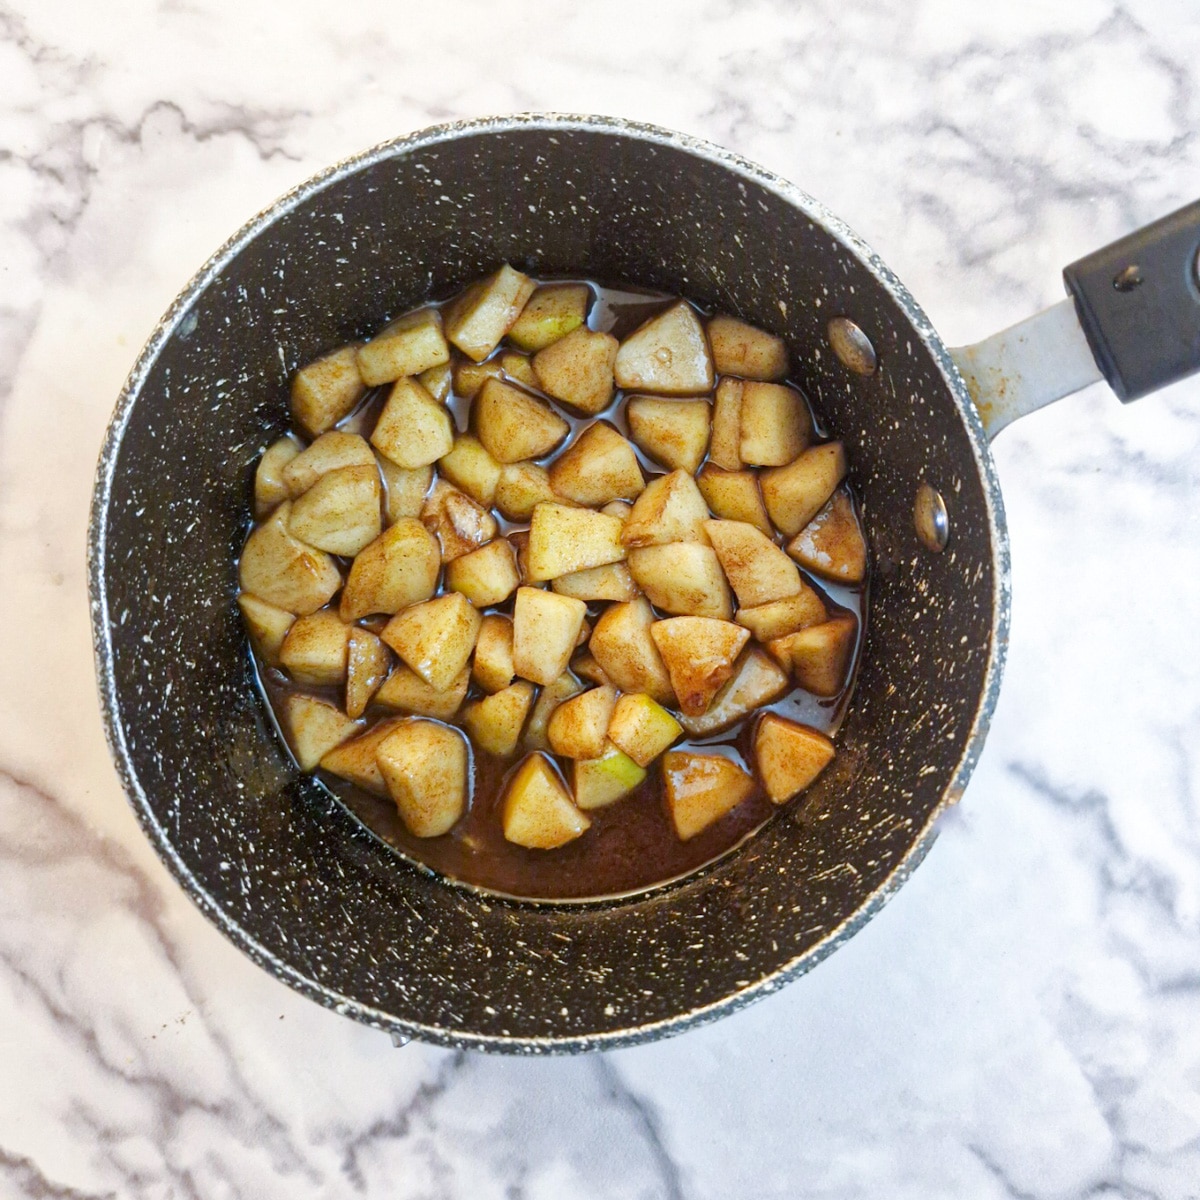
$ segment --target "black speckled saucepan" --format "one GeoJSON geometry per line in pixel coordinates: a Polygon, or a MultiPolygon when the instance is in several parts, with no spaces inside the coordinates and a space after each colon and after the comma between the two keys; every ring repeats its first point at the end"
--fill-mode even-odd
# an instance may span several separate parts
{"type": "Polygon", "coordinates": [[[121,395],[99,463],[90,535],[90,586],[100,691],[112,752],[137,816],[168,867],[209,918],[261,966],[310,998],[397,1036],[492,1050],[527,1052],[594,1050],[664,1036],[732,1011],[808,970],[863,925],[905,879],[930,845],[939,812],[959,798],[978,755],[997,691],[1008,630],[1008,560],[1003,512],[984,427],[954,361],[904,287],[857,237],[812,199],[774,175],[716,147],[654,128],[595,118],[528,116],[441,127],[384,145],[316,176],[250,222],[201,269],[156,327],[121,395]],[[732,855],[686,881],[637,898],[583,906],[509,902],[448,883],[403,861],[311,778],[300,775],[276,737],[257,689],[236,602],[236,560],[248,528],[254,462],[287,426],[287,381],[297,365],[430,297],[443,297],[506,260],[537,274],[627,281],[684,295],[772,330],[788,340],[796,375],[848,448],[874,560],[868,636],[855,699],[839,736],[839,756],[802,807],[786,810],[732,855]],[[830,318],[849,318],[862,338],[839,358],[830,342],[830,318]]]}

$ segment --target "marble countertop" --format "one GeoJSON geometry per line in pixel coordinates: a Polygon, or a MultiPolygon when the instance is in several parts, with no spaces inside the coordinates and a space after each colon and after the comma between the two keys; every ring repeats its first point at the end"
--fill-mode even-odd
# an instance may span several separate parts
{"type": "Polygon", "coordinates": [[[85,591],[84,537],[94,460],[118,388],[156,318],[206,255],[250,214],[331,160],[443,119],[533,108],[619,114],[705,135],[781,171],[843,215],[901,275],[951,343],[974,340],[1059,298],[1063,263],[1200,195],[1200,15],[1193,0],[1074,0],[974,5],[953,1],[617,0],[583,11],[512,3],[360,4],[10,0],[0,6],[0,870],[0,1197],[460,1197],[476,1200],[783,1198],[1199,1197],[1200,1184],[1200,381],[1123,408],[1099,386],[1022,421],[995,444],[1011,527],[1015,613],[1005,689],[974,783],[926,863],[878,918],[815,972],[745,1012],[674,1040],[601,1056],[523,1061],[405,1047],[300,999],[228,945],[175,886],[138,830],[109,761],[96,708],[85,591]]]}

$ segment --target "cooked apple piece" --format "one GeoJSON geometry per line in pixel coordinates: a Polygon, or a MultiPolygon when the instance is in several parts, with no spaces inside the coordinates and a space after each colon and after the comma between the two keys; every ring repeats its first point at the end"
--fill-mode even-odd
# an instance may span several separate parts
{"type": "Polygon", "coordinates": [[[468,704],[463,713],[464,725],[475,744],[484,751],[499,757],[508,757],[514,753],[520,740],[521,731],[534,700],[535,688],[530,682],[518,681],[484,698],[468,704]]]}
{"type": "Polygon", "coordinates": [[[381,637],[411,668],[436,690],[445,690],[466,666],[473,650],[481,622],[480,614],[463,595],[453,592],[412,606],[397,614],[384,629],[381,637]]]}
{"type": "Polygon", "coordinates": [[[501,466],[473,435],[456,435],[451,452],[438,461],[438,469],[442,476],[482,506],[491,507],[495,500],[496,489],[501,475],[501,466]]]}
{"type": "Polygon", "coordinates": [[[635,395],[628,398],[625,411],[632,439],[648,455],[671,470],[681,470],[693,475],[702,462],[709,442],[712,414],[708,401],[703,399],[667,399],[643,395],[635,395]]]}
{"type": "Polygon", "coordinates": [[[682,733],[682,725],[648,694],[621,694],[614,707],[607,731],[608,739],[641,767],[645,767],[667,749],[682,733]]]}
{"type": "Polygon", "coordinates": [[[412,469],[429,465],[448,454],[453,447],[454,425],[449,412],[414,378],[400,378],[393,386],[371,436],[371,443],[383,455],[400,467],[412,469]]]}
{"type": "Polygon", "coordinates": [[[646,485],[634,448],[615,428],[603,421],[597,421],[586,428],[549,468],[550,483],[556,494],[577,504],[598,507],[615,499],[637,497],[646,485]]]}
{"type": "Polygon", "coordinates": [[[616,357],[614,371],[617,385],[626,391],[639,390],[668,395],[692,395],[712,390],[714,380],[712,360],[703,327],[695,312],[685,301],[680,300],[646,322],[622,342],[616,357]]]}
{"type": "Polygon", "coordinates": [[[828,737],[816,730],[769,712],[761,718],[755,731],[754,746],[758,772],[768,796],[776,804],[782,804],[810,786],[835,757],[835,747],[828,737]]]}
{"type": "Polygon", "coordinates": [[[327,473],[292,503],[288,527],[293,536],[316,548],[337,555],[352,557],[380,535],[382,525],[380,504],[381,488],[379,471],[373,462],[370,466],[344,467],[327,473]]]}
{"type": "Polygon", "coordinates": [[[550,747],[546,734],[547,727],[552,714],[561,703],[584,690],[583,685],[568,671],[559,676],[555,681],[541,689],[525,729],[524,744],[528,749],[548,751],[550,747]]]}
{"type": "Polygon", "coordinates": [[[391,662],[390,653],[379,637],[365,629],[352,627],[348,643],[345,708],[348,717],[359,718],[388,675],[391,662]]]}
{"type": "Polygon", "coordinates": [[[258,655],[269,665],[278,665],[280,649],[289,630],[296,618],[294,614],[272,604],[268,603],[249,593],[243,593],[238,596],[238,602],[251,641],[258,655]]]}
{"type": "Polygon", "coordinates": [[[716,373],[732,375],[751,380],[780,380],[787,375],[788,365],[787,349],[782,339],[728,315],[716,315],[708,321],[707,331],[716,373]]]}
{"type": "Polygon", "coordinates": [[[289,461],[282,471],[282,478],[292,498],[298,497],[310,488],[323,475],[331,471],[350,466],[368,466],[374,464],[375,459],[365,439],[356,434],[334,430],[321,435],[308,447],[289,461]]]}
{"type": "Polygon", "coordinates": [[[516,552],[518,572],[522,584],[530,583],[528,552],[529,532],[527,529],[511,532],[506,539],[516,552]]]}
{"type": "Polygon", "coordinates": [[[469,286],[447,309],[445,317],[445,331],[449,340],[476,363],[487,357],[516,322],[535,289],[533,281],[506,263],[494,274],[469,286]]]}
{"type": "Polygon", "coordinates": [[[549,685],[563,673],[576,646],[578,635],[586,613],[586,606],[582,601],[532,587],[520,587],[516,593],[513,622],[513,658],[516,674],[535,683],[549,685]]]}
{"type": "Polygon", "coordinates": [[[857,622],[853,616],[846,614],[836,616],[823,623],[811,626],[771,642],[768,647],[785,669],[790,669],[798,684],[805,690],[819,697],[835,697],[845,685],[848,667],[856,636],[857,622]]]}
{"type": "Polygon", "coordinates": [[[761,496],[756,473],[750,470],[728,471],[710,462],[705,464],[697,476],[697,484],[710,510],[717,518],[746,522],[769,536],[774,533],[761,496]]]}
{"type": "Polygon", "coordinates": [[[513,661],[513,625],[510,617],[500,614],[490,614],[483,617],[476,643],[472,667],[472,678],[487,693],[495,693],[512,684],[515,673],[513,661]]]}
{"type": "Polygon", "coordinates": [[[354,408],[365,392],[365,385],[358,367],[358,347],[349,344],[310,362],[293,376],[290,393],[292,415],[299,426],[308,436],[314,438],[332,428],[354,408]]]}
{"type": "Polygon", "coordinates": [[[578,411],[590,415],[598,414],[611,403],[614,393],[613,369],[618,350],[618,341],[611,334],[580,327],[538,352],[533,359],[533,368],[541,390],[578,411]]]}
{"type": "Polygon", "coordinates": [[[584,651],[571,660],[570,669],[572,673],[599,686],[610,686],[612,682],[590,652],[584,651]]]}
{"type": "Polygon", "coordinates": [[[361,728],[361,723],[346,716],[334,705],[326,701],[300,694],[290,694],[283,698],[283,715],[289,743],[302,771],[311,771],[317,766],[323,756],[355,735],[361,728]]]}
{"type": "Polygon", "coordinates": [[[448,832],[465,812],[468,786],[468,756],[466,744],[461,732],[431,721],[409,720],[398,725],[379,745],[376,752],[377,764],[406,829],[415,837],[436,837],[448,832]]]}
{"type": "Polygon", "coordinates": [[[376,704],[411,714],[448,721],[458,713],[466,696],[470,680],[470,672],[465,667],[444,690],[434,689],[410,668],[402,663],[395,666],[374,697],[376,704]]]}
{"type": "Polygon", "coordinates": [[[403,517],[418,517],[423,509],[426,495],[433,481],[434,471],[431,465],[410,470],[399,467],[381,455],[377,455],[377,461],[384,485],[384,506],[387,520],[390,525],[403,517]]]}
{"type": "Polygon", "coordinates": [[[582,326],[585,320],[590,291],[586,284],[552,284],[537,287],[508,333],[509,340],[522,350],[533,353],[541,350],[582,326]]]}
{"type": "Polygon", "coordinates": [[[805,568],[822,577],[848,584],[860,584],[866,575],[867,549],[864,535],[848,491],[841,488],[788,545],[787,552],[805,568]]]}
{"type": "Polygon", "coordinates": [[[494,504],[506,518],[513,521],[529,520],[536,506],[540,503],[548,501],[562,501],[551,488],[547,469],[533,462],[521,462],[502,466],[494,497],[494,504]]]}
{"type": "Polygon", "coordinates": [[[390,718],[376,723],[366,733],[340,744],[322,756],[319,764],[322,769],[347,780],[366,791],[386,799],[389,795],[386,783],[376,761],[376,751],[380,744],[403,722],[403,718],[390,718]]]}
{"type": "Polygon", "coordinates": [[[758,642],[765,644],[811,625],[819,624],[827,620],[828,614],[825,605],[817,592],[802,582],[800,594],[748,608],[740,608],[735,615],[735,622],[748,628],[758,642]]]}
{"type": "Polygon", "coordinates": [[[502,603],[518,587],[520,580],[515,551],[509,542],[500,538],[472,552],[456,558],[447,564],[445,583],[448,589],[463,594],[476,607],[481,609],[502,603]]]}
{"type": "Polygon", "coordinates": [[[438,538],[443,561],[448,563],[479,548],[493,539],[498,531],[497,522],[489,511],[443,480],[437,480],[427,500],[421,514],[422,523],[438,538]]]}
{"type": "Polygon", "coordinates": [[[389,324],[357,351],[357,365],[363,381],[372,388],[408,376],[415,376],[449,361],[450,353],[443,331],[441,315],[436,308],[429,307],[407,313],[389,324]]]}
{"type": "Polygon", "coordinates": [[[757,466],[779,466],[789,463],[811,443],[813,435],[812,419],[803,397],[795,390],[784,385],[766,382],[748,381],[743,384],[740,425],[740,456],[742,463],[757,466]]]}
{"type": "Polygon", "coordinates": [[[532,849],[555,849],[580,836],[590,825],[590,820],[577,809],[560,777],[545,754],[533,753],[521,765],[508,784],[504,798],[502,813],[502,828],[507,841],[532,849]]]}
{"type": "Polygon", "coordinates": [[[829,499],[848,471],[844,445],[838,440],[809,448],[788,465],[765,471],[759,479],[767,510],[775,526],[789,537],[795,536],[812,520],[829,499]]]}
{"type": "Polygon", "coordinates": [[[723,376],[719,382],[715,393],[710,441],[708,453],[710,462],[728,471],[737,471],[742,467],[741,452],[741,415],[744,384],[742,380],[723,376]]]}
{"type": "Polygon", "coordinates": [[[436,590],[441,563],[437,541],[416,518],[401,517],[355,557],[340,602],[340,615],[344,621],[352,622],[374,613],[392,614],[409,605],[428,599],[436,590]]]}
{"type": "Polygon", "coordinates": [[[740,605],[751,607],[801,593],[802,584],[798,569],[783,551],[768,537],[749,523],[729,520],[708,520],[705,527],[725,575],[737,596],[740,605]]]}
{"type": "Polygon", "coordinates": [[[267,603],[298,615],[313,613],[327,603],[341,585],[341,576],[331,556],[300,541],[288,531],[292,503],[284,501],[265,521],[252,531],[243,548],[239,564],[240,588],[267,603]]]}
{"type": "Polygon", "coordinates": [[[591,759],[576,759],[571,763],[572,787],[576,806],[582,810],[592,810],[612,804],[628,795],[639,787],[646,777],[647,772],[611,743],[607,743],[599,756],[591,759]]]}
{"type": "Polygon", "coordinates": [[[680,469],[650,481],[638,498],[621,528],[620,541],[628,547],[654,546],[674,542],[693,542],[709,545],[704,525],[709,516],[708,509],[693,477],[680,469]]]}
{"type": "Polygon", "coordinates": [[[686,615],[655,622],[650,631],[670,676],[673,689],[683,713],[694,717],[704,713],[716,692],[732,676],[737,658],[750,636],[748,630],[730,622],[686,615]]]}
{"type": "Polygon", "coordinates": [[[531,360],[528,356],[514,351],[506,351],[500,355],[499,363],[504,375],[525,387],[535,389],[540,385],[533,368],[531,360]]]}
{"type": "Polygon", "coordinates": [[[620,690],[630,693],[645,693],[662,704],[676,703],[668,673],[649,631],[655,619],[649,602],[643,595],[632,601],[613,603],[599,616],[589,642],[589,650],[606,675],[620,690]]]}
{"type": "Polygon", "coordinates": [[[449,359],[446,361],[419,373],[417,377],[419,383],[440,403],[444,404],[450,395],[453,378],[453,372],[449,359]]]}
{"type": "Polygon", "coordinates": [[[255,514],[260,520],[279,504],[288,499],[291,493],[283,477],[284,469],[303,451],[300,442],[289,434],[272,443],[265,451],[258,463],[255,475],[255,514]]]}
{"type": "Polygon", "coordinates": [[[556,754],[575,759],[597,758],[603,753],[608,727],[619,694],[611,685],[593,688],[561,703],[555,710],[548,723],[547,735],[550,746],[556,754]]]}
{"type": "Polygon", "coordinates": [[[317,612],[297,618],[285,638],[280,650],[280,663],[297,683],[315,686],[340,684],[346,678],[349,638],[352,628],[340,620],[336,613],[324,609],[317,612]]]}
{"type": "Polygon", "coordinates": [[[581,623],[580,631],[576,640],[576,649],[586,645],[591,635],[591,626],[586,616],[581,623]]]}
{"type": "Polygon", "coordinates": [[[452,367],[452,384],[454,393],[464,399],[474,399],[488,379],[499,379],[503,377],[503,372],[498,359],[493,359],[480,363],[474,363],[468,359],[456,357],[452,367]]]}
{"type": "Polygon", "coordinates": [[[539,503],[533,511],[530,530],[528,553],[529,577],[532,582],[541,582],[578,571],[624,560],[627,552],[621,541],[621,521],[590,509],[569,507],[558,503],[539,503]]]}
{"type": "Polygon", "coordinates": [[[586,601],[626,601],[634,599],[639,593],[626,565],[621,562],[574,572],[555,578],[552,584],[554,592],[586,601]]]}
{"type": "Polygon", "coordinates": [[[485,382],[473,405],[473,418],[478,438],[493,457],[503,465],[544,456],[561,443],[569,432],[570,426],[548,403],[522,389],[501,380],[492,379],[485,382]]]}
{"type": "Polygon", "coordinates": [[[678,837],[684,841],[689,840],[719,820],[751,796],[756,788],[753,778],[729,758],[719,755],[707,755],[674,750],[664,757],[663,770],[667,805],[678,837]]]}
{"type": "Polygon", "coordinates": [[[665,545],[655,545],[629,551],[629,569],[635,581],[655,607],[672,614],[708,617],[731,621],[733,614],[732,596],[717,557],[711,546],[690,542],[678,542],[665,545]]]}
{"type": "Polygon", "coordinates": [[[629,502],[621,500],[614,500],[604,505],[600,510],[603,514],[615,517],[624,523],[632,510],[632,506],[629,502]]]}
{"type": "Polygon", "coordinates": [[[706,712],[699,716],[684,715],[681,720],[684,727],[692,736],[703,736],[720,731],[732,725],[754,710],[774,700],[791,687],[789,678],[776,662],[754,646],[745,651],[732,677],[716,695],[706,712]]]}

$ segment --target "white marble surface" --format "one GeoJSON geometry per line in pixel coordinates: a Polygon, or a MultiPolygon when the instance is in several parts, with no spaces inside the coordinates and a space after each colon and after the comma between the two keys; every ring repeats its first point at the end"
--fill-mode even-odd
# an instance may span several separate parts
{"type": "Polygon", "coordinates": [[[329,160],[443,118],[534,108],[620,113],[706,135],[782,171],[845,216],[904,278],[952,343],[978,337],[1058,297],[1064,262],[1200,194],[1200,15],[1193,0],[907,1],[676,0],[591,6],[162,0],[13,0],[0,6],[0,1098],[0,1197],[471,1197],[476,1200],[834,1197],[941,1198],[1200,1197],[1200,382],[1123,408],[1100,386],[1022,422],[996,444],[1011,524],[1016,602],[1007,683],[974,785],[930,857],[881,917],[810,976],[746,1012],[673,1041],[604,1056],[525,1062],[405,1048],[304,1001],[241,958],[182,896],[139,834],[108,761],[94,695],[85,599],[84,532],[94,459],[117,389],[155,319],[205,255],[248,215],[329,160]]]}

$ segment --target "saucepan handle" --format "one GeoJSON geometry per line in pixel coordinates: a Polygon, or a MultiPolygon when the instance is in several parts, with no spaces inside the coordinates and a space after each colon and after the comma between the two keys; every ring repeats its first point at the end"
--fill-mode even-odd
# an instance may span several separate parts
{"type": "Polygon", "coordinates": [[[990,437],[1018,417],[1104,377],[1122,401],[1131,401],[1200,370],[1200,279],[1197,274],[1200,251],[1200,201],[1195,202],[1073,263],[1063,271],[1069,299],[976,345],[950,351],[979,409],[990,437]]]}

